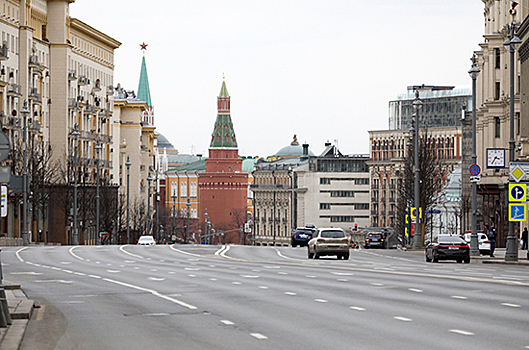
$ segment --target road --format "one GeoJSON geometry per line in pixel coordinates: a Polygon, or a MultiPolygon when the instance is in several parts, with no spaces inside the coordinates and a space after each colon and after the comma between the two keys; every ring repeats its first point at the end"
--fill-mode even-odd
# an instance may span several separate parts
{"type": "Polygon", "coordinates": [[[305,248],[277,247],[172,245],[130,246],[27,247],[2,248],[2,260],[5,279],[20,283],[28,296],[40,305],[32,316],[21,350],[76,349],[406,349],[529,349],[529,271],[526,266],[443,263],[425,263],[423,253],[388,250],[367,250],[351,251],[351,259],[347,261],[332,259],[307,260],[305,248]]]}

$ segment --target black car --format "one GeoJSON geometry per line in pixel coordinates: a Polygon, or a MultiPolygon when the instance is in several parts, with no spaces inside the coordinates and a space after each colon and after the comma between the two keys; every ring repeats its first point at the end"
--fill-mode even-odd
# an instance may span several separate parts
{"type": "Polygon", "coordinates": [[[314,228],[305,227],[301,227],[296,229],[291,238],[291,243],[292,247],[301,246],[307,246],[309,241],[312,237],[315,230],[314,228]]]}
{"type": "Polygon", "coordinates": [[[384,249],[386,246],[386,244],[384,236],[381,232],[372,232],[368,233],[365,239],[364,247],[365,249],[374,248],[380,248],[384,249]]]}
{"type": "Polygon", "coordinates": [[[427,263],[428,262],[437,262],[440,260],[455,260],[459,263],[463,262],[468,263],[470,262],[470,250],[466,241],[461,237],[457,235],[447,235],[443,234],[434,238],[432,242],[427,245],[425,253],[427,263]]]}

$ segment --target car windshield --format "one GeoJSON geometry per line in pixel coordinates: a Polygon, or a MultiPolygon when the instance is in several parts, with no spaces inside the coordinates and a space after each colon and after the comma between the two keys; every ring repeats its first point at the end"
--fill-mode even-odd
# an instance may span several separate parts
{"type": "Polygon", "coordinates": [[[140,237],[139,241],[143,242],[144,241],[153,241],[153,238],[151,237],[142,236],[144,237],[140,237]]]}
{"type": "Polygon", "coordinates": [[[372,233],[368,234],[368,237],[373,238],[380,238],[381,236],[381,234],[379,233],[372,233]]]}
{"type": "Polygon", "coordinates": [[[439,235],[441,236],[438,236],[438,242],[441,244],[466,244],[466,241],[462,238],[458,236],[443,235],[439,235]]]}
{"type": "Polygon", "coordinates": [[[343,231],[322,231],[320,235],[320,237],[325,238],[341,238],[345,237],[345,235],[343,231]]]}
{"type": "Polygon", "coordinates": [[[312,231],[310,230],[296,230],[296,233],[307,234],[312,234],[312,231]]]}

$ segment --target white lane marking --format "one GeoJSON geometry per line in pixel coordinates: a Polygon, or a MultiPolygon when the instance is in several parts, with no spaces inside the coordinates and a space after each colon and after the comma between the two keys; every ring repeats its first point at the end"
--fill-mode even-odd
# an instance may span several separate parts
{"type": "Polygon", "coordinates": [[[174,298],[160,294],[159,292],[154,290],[141,287],[126,283],[106,278],[102,280],[112,283],[131,288],[138,290],[145,291],[150,293],[153,295],[158,297],[172,302],[192,310],[196,310],[198,308],[194,306],[186,303],[174,298]]]}
{"type": "Polygon", "coordinates": [[[261,340],[265,339],[269,339],[267,337],[259,333],[251,333],[250,335],[256,338],[261,340]]]}
{"type": "Polygon", "coordinates": [[[71,262],[61,262],[61,264],[67,265],[71,264],[71,262]]]}
{"type": "Polygon", "coordinates": [[[381,283],[371,283],[371,285],[376,286],[383,286],[383,284],[381,283]]]}
{"type": "Polygon", "coordinates": [[[307,274],[306,278],[316,279],[317,277],[318,276],[308,275],[307,274]]]}
{"type": "Polygon", "coordinates": [[[92,278],[101,279],[101,277],[96,275],[87,275],[92,278]]]}
{"type": "Polygon", "coordinates": [[[261,276],[253,275],[239,275],[244,278],[256,279],[260,277],[261,276]]]}
{"type": "Polygon", "coordinates": [[[348,282],[348,279],[337,279],[337,281],[342,282],[348,282]]]}
{"type": "Polygon", "coordinates": [[[155,272],[159,270],[156,269],[150,269],[150,271],[155,272]]]}
{"type": "Polygon", "coordinates": [[[15,254],[17,258],[18,258],[20,262],[26,262],[21,258],[20,253],[21,252],[29,248],[27,247],[23,247],[25,248],[22,248],[18,250],[17,250],[15,254]]]}
{"type": "Polygon", "coordinates": [[[177,252],[187,255],[197,257],[201,257],[201,255],[199,255],[183,251],[179,249],[174,248],[171,244],[170,249],[171,249],[177,252]]]}
{"type": "Polygon", "coordinates": [[[12,272],[9,274],[14,275],[42,275],[42,273],[32,272],[12,272]]]}
{"type": "Polygon", "coordinates": [[[351,273],[347,273],[337,272],[332,272],[333,275],[342,276],[352,276],[355,274],[351,273]]]}
{"type": "Polygon", "coordinates": [[[129,252],[128,252],[124,249],[125,245],[121,245],[123,246],[120,246],[119,250],[128,255],[136,258],[143,259],[143,257],[135,254],[133,254],[129,252]]]}
{"type": "Polygon", "coordinates": [[[460,296],[451,296],[452,298],[457,299],[465,300],[469,298],[468,297],[460,296]]]}
{"type": "Polygon", "coordinates": [[[451,332],[462,335],[469,336],[473,336],[474,334],[474,333],[462,330],[454,329],[450,329],[452,330],[448,330],[451,332]]]}
{"type": "Polygon", "coordinates": [[[125,260],[125,263],[135,263],[135,261],[133,260],[125,260]]]}
{"type": "Polygon", "coordinates": [[[409,288],[409,291],[420,293],[424,292],[423,291],[423,290],[413,288],[409,288]]]}
{"type": "Polygon", "coordinates": [[[214,255],[218,255],[217,256],[222,254],[227,247],[226,245],[222,245],[224,246],[220,246],[222,247],[218,249],[214,254],[214,255]]]}
{"type": "Polygon", "coordinates": [[[239,282],[232,282],[232,284],[236,285],[240,285],[243,283],[239,282]]]}
{"type": "Polygon", "coordinates": [[[134,267],[135,270],[139,270],[141,268],[137,267],[134,267]]]}
{"type": "Polygon", "coordinates": [[[196,276],[197,275],[189,274],[188,277],[195,278],[196,276]]]}
{"type": "MultiPolygon", "coordinates": [[[[288,257],[284,255],[277,249],[276,250],[277,255],[284,259],[290,260],[294,260],[299,261],[300,259],[297,259],[288,257]]],[[[305,259],[301,259],[302,260],[307,260],[305,259]]]]}
{"type": "Polygon", "coordinates": [[[220,322],[226,325],[234,325],[234,323],[228,320],[221,320],[220,322]]]}
{"type": "Polygon", "coordinates": [[[260,272],[262,271],[258,269],[254,269],[254,270],[251,271],[253,272],[260,272]]]}
{"type": "Polygon", "coordinates": [[[112,273],[118,273],[122,271],[120,270],[107,270],[107,272],[112,273]]]}
{"type": "Polygon", "coordinates": [[[74,272],[70,270],[61,269],[61,271],[68,273],[73,274],[74,272]]]}
{"type": "Polygon", "coordinates": [[[214,268],[216,268],[216,265],[209,265],[209,267],[214,268]]]}
{"type": "Polygon", "coordinates": [[[284,272],[278,272],[278,275],[288,275],[288,273],[284,272]]]}
{"type": "Polygon", "coordinates": [[[413,320],[411,319],[399,316],[395,316],[394,319],[406,322],[410,322],[413,320]]]}
{"type": "Polygon", "coordinates": [[[94,262],[97,264],[101,264],[101,262],[99,261],[94,262]]]}
{"type": "Polygon", "coordinates": [[[176,272],[172,271],[167,272],[172,275],[176,274],[176,272]]]}
{"type": "Polygon", "coordinates": [[[262,267],[265,267],[263,268],[270,269],[279,269],[282,267],[278,266],[272,266],[268,265],[267,267],[266,265],[262,267]]]}
{"type": "Polygon", "coordinates": [[[75,272],[73,273],[76,275],[83,276],[87,276],[86,275],[85,273],[75,272]]]}
{"type": "Polygon", "coordinates": [[[61,280],[35,280],[36,283],[58,283],[69,284],[73,283],[73,281],[61,280]]]}
{"type": "Polygon", "coordinates": [[[190,271],[198,271],[201,269],[199,268],[186,268],[183,270],[190,271]]]}
{"type": "Polygon", "coordinates": [[[83,258],[73,252],[74,249],[79,248],[76,246],[74,246],[69,249],[69,253],[75,258],[82,261],[86,261],[87,260],[83,258]]]}
{"type": "Polygon", "coordinates": [[[328,301],[323,299],[315,299],[316,302],[325,303],[329,302],[328,301]]]}
{"type": "Polygon", "coordinates": [[[500,305],[516,308],[520,308],[521,306],[522,305],[507,303],[503,303],[500,305]]]}
{"type": "Polygon", "coordinates": [[[269,287],[265,286],[259,286],[259,289],[269,289],[269,287]]]}
{"type": "Polygon", "coordinates": [[[167,278],[160,278],[152,277],[147,278],[152,281],[163,281],[167,278]]]}
{"type": "Polygon", "coordinates": [[[217,281],[219,280],[215,278],[211,278],[208,280],[213,281],[217,281]]]}
{"type": "Polygon", "coordinates": [[[294,292],[285,292],[284,294],[292,296],[296,296],[298,294],[294,292]]]}
{"type": "Polygon", "coordinates": [[[365,311],[366,309],[361,307],[353,306],[351,306],[350,309],[358,311],[365,311]]]}

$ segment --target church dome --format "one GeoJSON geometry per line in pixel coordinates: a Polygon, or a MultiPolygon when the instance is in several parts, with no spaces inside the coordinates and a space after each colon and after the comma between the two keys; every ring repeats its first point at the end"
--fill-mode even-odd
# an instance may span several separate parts
{"type": "Polygon", "coordinates": [[[158,149],[162,151],[165,149],[170,150],[174,150],[175,148],[171,143],[165,136],[160,133],[158,135],[157,141],[157,145],[158,149]]]}
{"type": "MultiPolygon", "coordinates": [[[[295,135],[294,134],[294,138],[290,145],[286,146],[282,148],[277,152],[276,152],[275,156],[280,157],[300,157],[304,156],[303,151],[303,147],[299,143],[297,140],[297,136],[295,135]]],[[[308,156],[309,156],[313,157],[314,155],[309,149],[308,151],[308,156]]]]}

